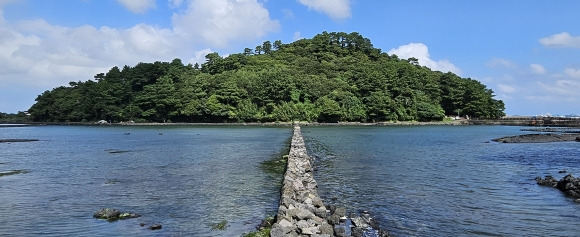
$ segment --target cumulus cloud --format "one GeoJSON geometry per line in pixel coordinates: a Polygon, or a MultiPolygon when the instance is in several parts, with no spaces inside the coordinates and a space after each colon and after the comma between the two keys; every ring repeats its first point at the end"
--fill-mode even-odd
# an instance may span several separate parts
{"type": "Polygon", "coordinates": [[[310,9],[317,11],[317,12],[321,12],[327,15],[331,18],[336,20],[343,19],[351,17],[351,5],[350,7],[351,1],[349,0],[298,0],[298,2],[306,6],[310,9]]]}
{"type": "MultiPolygon", "coordinates": [[[[66,84],[70,81],[86,80],[98,73],[107,71],[113,66],[134,65],[139,62],[170,61],[175,58],[179,58],[188,63],[202,63],[206,54],[213,51],[204,45],[226,46],[231,41],[241,39],[253,40],[279,28],[279,22],[271,20],[267,10],[256,0],[194,0],[188,2],[185,11],[173,14],[174,28],[162,28],[146,24],[137,24],[130,28],[120,29],[105,26],[98,28],[88,25],[77,27],[64,27],[51,24],[42,19],[11,22],[4,21],[2,8],[0,11],[0,62],[0,85],[22,85],[48,88],[66,84]]],[[[135,12],[154,7],[155,1],[118,1],[135,12]]],[[[169,3],[177,7],[187,2],[180,0],[170,0],[169,3]]],[[[0,4],[6,1],[0,0],[0,4]]]]}
{"type": "Polygon", "coordinates": [[[562,33],[551,35],[551,36],[540,39],[539,40],[540,43],[545,46],[552,47],[574,48],[580,48],[580,36],[573,36],[571,35],[567,32],[562,32],[562,33]]]}
{"type": "Polygon", "coordinates": [[[396,49],[391,49],[387,54],[393,54],[397,55],[400,59],[405,59],[413,57],[417,59],[420,65],[425,66],[433,70],[445,72],[452,72],[459,75],[461,72],[459,68],[458,68],[448,60],[441,60],[435,61],[431,59],[428,51],[428,47],[424,44],[420,43],[412,43],[400,46],[396,49]]]}
{"type": "Polygon", "coordinates": [[[542,75],[546,73],[546,70],[542,65],[538,64],[531,64],[530,67],[531,72],[534,74],[538,75],[542,75]]]}
{"type": "MultiPolygon", "coordinates": [[[[117,0],[118,2],[130,11],[134,13],[144,13],[150,9],[155,8],[156,4],[155,5],[155,0],[117,0]]],[[[175,0],[171,1],[175,3],[175,0]]]]}
{"type": "Polygon", "coordinates": [[[75,81],[91,79],[94,74],[107,71],[113,66],[134,65],[139,62],[169,61],[175,58],[182,58],[186,61],[193,62],[205,56],[195,56],[197,51],[205,53],[205,49],[197,50],[190,44],[180,38],[170,29],[159,28],[144,24],[139,24],[127,29],[118,29],[107,27],[96,28],[88,25],[73,28],[56,26],[50,24],[43,20],[35,20],[31,21],[23,21],[13,24],[5,24],[0,27],[0,69],[0,85],[17,85],[48,88],[65,85],[70,81],[75,81]]]}
{"type": "Polygon", "coordinates": [[[255,0],[193,0],[183,14],[174,14],[172,18],[175,32],[184,38],[201,39],[208,44],[213,46],[224,47],[231,41],[240,39],[247,40],[263,37],[266,33],[278,31],[280,27],[279,21],[270,19],[269,11],[260,3],[255,0]]]}
{"type": "Polygon", "coordinates": [[[580,69],[576,68],[566,68],[565,71],[566,74],[572,78],[579,79],[580,79],[580,69]]]}

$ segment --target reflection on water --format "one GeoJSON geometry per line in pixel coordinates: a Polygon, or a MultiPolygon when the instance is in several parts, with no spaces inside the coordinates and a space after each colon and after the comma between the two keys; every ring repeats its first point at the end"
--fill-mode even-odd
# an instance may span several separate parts
{"type": "Polygon", "coordinates": [[[282,176],[264,172],[262,162],[278,159],[292,133],[290,128],[278,127],[64,127],[37,127],[0,128],[0,138],[32,138],[41,140],[33,143],[1,143],[0,172],[26,169],[27,173],[0,177],[0,221],[3,225],[1,236],[107,236],[112,235],[135,236],[236,236],[254,230],[264,217],[275,215],[282,176]],[[92,218],[93,212],[105,207],[141,214],[140,218],[109,222],[92,218]],[[164,228],[154,231],[148,230],[146,226],[161,223],[164,228]],[[217,223],[227,223],[225,228],[210,230],[217,223]]]}
{"type": "Polygon", "coordinates": [[[500,144],[489,141],[494,138],[521,133],[518,127],[484,126],[414,126],[389,127],[304,127],[302,131],[311,155],[318,158],[316,162],[318,170],[315,174],[321,196],[327,203],[345,206],[354,212],[364,209],[371,211],[385,228],[397,236],[578,236],[580,226],[576,225],[580,220],[580,207],[557,190],[536,185],[533,177],[549,174],[557,176],[560,169],[576,174],[580,173],[580,143],[512,144],[500,144]]]}

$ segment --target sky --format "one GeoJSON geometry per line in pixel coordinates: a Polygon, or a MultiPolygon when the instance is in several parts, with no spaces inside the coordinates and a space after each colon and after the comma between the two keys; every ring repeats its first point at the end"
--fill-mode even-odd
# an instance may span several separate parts
{"type": "Polygon", "coordinates": [[[224,55],[243,52],[244,48],[253,48],[265,41],[289,43],[302,38],[311,38],[320,32],[357,32],[370,39],[374,47],[403,58],[416,57],[422,65],[438,71],[455,73],[462,77],[478,80],[494,91],[496,98],[504,101],[507,115],[559,115],[580,114],[580,6],[580,0],[545,1],[541,0],[496,0],[476,1],[452,0],[161,0],[0,0],[0,112],[11,113],[28,110],[40,93],[61,86],[67,86],[69,82],[91,80],[95,74],[107,71],[114,66],[134,66],[140,62],[170,61],[178,57],[185,63],[204,63],[206,53],[215,52],[224,55]]]}

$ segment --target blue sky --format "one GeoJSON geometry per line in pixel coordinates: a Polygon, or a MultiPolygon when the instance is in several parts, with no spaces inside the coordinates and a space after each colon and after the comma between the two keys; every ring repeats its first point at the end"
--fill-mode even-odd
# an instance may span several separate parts
{"type": "Polygon", "coordinates": [[[580,1],[574,0],[542,1],[538,0],[499,0],[477,1],[453,0],[434,1],[428,0],[156,0],[0,0],[0,111],[12,113],[29,109],[38,94],[73,81],[84,81],[115,66],[134,65],[140,62],[169,61],[177,57],[188,63],[203,62],[206,53],[217,52],[221,55],[243,52],[244,47],[253,48],[267,40],[288,43],[301,38],[310,38],[323,31],[357,32],[371,40],[375,47],[401,58],[417,57],[420,64],[444,72],[451,71],[461,76],[479,80],[495,92],[496,98],[505,101],[507,115],[531,115],[550,114],[555,115],[580,114],[580,13],[580,1]]]}

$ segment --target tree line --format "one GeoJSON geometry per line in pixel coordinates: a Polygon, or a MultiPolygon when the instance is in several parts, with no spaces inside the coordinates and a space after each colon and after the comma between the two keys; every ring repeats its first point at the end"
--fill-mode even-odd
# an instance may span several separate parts
{"type": "Polygon", "coordinates": [[[145,122],[245,122],[302,121],[334,122],[345,121],[375,122],[382,121],[440,121],[447,115],[467,115],[480,118],[497,118],[504,115],[504,102],[494,99],[494,92],[478,81],[468,78],[462,78],[450,72],[444,73],[420,66],[416,58],[402,59],[373,47],[371,41],[357,33],[323,32],[310,39],[303,39],[287,44],[278,40],[273,43],[267,41],[253,49],[245,48],[243,52],[222,57],[217,53],[209,53],[204,64],[184,65],[179,58],[169,62],[139,63],[135,66],[113,67],[108,72],[96,74],[92,80],[74,82],[46,91],[37,97],[29,111],[34,121],[59,122],[85,122],[103,120],[114,122],[126,121],[145,122]]]}

